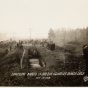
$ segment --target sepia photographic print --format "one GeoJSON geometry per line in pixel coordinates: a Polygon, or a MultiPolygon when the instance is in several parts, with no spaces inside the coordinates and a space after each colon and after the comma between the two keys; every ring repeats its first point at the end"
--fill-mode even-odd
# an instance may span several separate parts
{"type": "Polygon", "coordinates": [[[0,84],[1,88],[2,86],[9,87],[7,86],[16,87],[87,87],[88,85],[88,0],[0,0],[0,84]]]}

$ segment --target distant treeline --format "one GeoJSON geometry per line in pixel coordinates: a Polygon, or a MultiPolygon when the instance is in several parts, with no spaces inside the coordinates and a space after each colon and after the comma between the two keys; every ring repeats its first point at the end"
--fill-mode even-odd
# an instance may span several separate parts
{"type": "Polygon", "coordinates": [[[63,45],[62,46],[68,43],[69,42],[77,42],[81,44],[88,44],[88,27],[86,28],[84,28],[80,29],[82,28],[74,29],[68,29],[64,28],[60,29],[53,30],[55,29],[50,28],[48,35],[49,40],[52,41],[53,41],[59,45],[63,45]]]}

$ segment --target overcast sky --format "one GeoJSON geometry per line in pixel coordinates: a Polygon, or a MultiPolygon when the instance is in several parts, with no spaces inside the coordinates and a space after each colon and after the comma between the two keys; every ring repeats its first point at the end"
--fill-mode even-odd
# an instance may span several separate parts
{"type": "Polygon", "coordinates": [[[13,32],[16,36],[17,37],[25,38],[30,37],[30,28],[31,30],[32,38],[41,37],[41,38],[44,37],[46,38],[49,30],[51,28],[56,29],[64,27],[65,28],[71,28],[75,29],[76,28],[80,28],[87,27],[88,25],[88,0],[0,0],[0,32],[5,32],[9,34],[9,36],[12,36],[13,34],[13,32]]]}

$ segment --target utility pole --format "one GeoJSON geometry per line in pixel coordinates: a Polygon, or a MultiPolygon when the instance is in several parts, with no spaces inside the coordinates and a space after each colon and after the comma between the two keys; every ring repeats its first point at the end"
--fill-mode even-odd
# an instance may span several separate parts
{"type": "Polygon", "coordinates": [[[31,28],[30,30],[30,41],[31,39],[31,28]]]}

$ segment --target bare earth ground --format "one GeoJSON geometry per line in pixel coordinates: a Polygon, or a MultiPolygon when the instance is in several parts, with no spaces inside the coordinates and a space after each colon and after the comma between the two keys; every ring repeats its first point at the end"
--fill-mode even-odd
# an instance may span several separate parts
{"type": "Polygon", "coordinates": [[[85,70],[85,66],[84,61],[81,55],[82,52],[81,47],[80,45],[74,45],[76,44],[72,45],[70,44],[65,47],[66,49],[65,51],[62,47],[56,46],[56,50],[54,52],[54,56],[51,51],[46,49],[45,47],[42,47],[38,45],[36,45],[37,50],[38,49],[46,63],[46,67],[39,68],[35,69],[29,68],[27,66],[27,60],[28,56],[27,53],[27,49],[31,46],[24,46],[24,48],[26,51],[24,56],[23,65],[23,69],[20,69],[20,60],[21,58],[23,53],[23,49],[16,49],[18,48],[12,49],[6,56],[4,53],[4,49],[8,48],[7,47],[2,49],[1,47],[0,50],[0,86],[88,86],[88,85],[87,81],[85,84],[83,81],[83,75],[67,75],[63,76],[65,75],[60,75],[48,76],[51,78],[49,79],[45,77],[44,79],[36,79],[36,76],[28,76],[28,78],[25,74],[25,76],[11,76],[12,73],[29,73],[34,72],[38,73],[49,72],[55,73],[56,72],[81,72],[79,71],[83,72],[85,70]]]}

